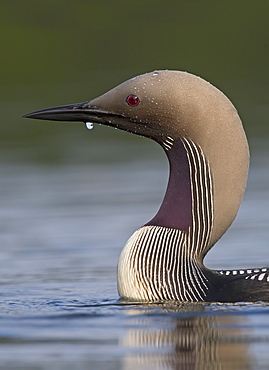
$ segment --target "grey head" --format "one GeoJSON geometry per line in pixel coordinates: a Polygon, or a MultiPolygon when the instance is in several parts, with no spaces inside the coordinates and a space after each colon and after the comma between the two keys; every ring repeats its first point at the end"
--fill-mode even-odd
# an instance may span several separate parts
{"type": "MultiPolygon", "coordinates": [[[[163,147],[169,157],[172,152],[173,143],[186,140],[200,148],[206,160],[212,177],[213,225],[207,245],[202,252],[203,256],[225,232],[235,218],[243,196],[246,184],[249,164],[249,151],[246,137],[241,121],[235,108],[228,98],[219,90],[201,78],[186,72],[163,70],[140,75],[130,79],[97,98],[86,102],[47,109],[31,113],[24,117],[51,120],[93,122],[99,123],[153,139],[163,147]]],[[[192,206],[192,212],[197,212],[192,206]]]]}

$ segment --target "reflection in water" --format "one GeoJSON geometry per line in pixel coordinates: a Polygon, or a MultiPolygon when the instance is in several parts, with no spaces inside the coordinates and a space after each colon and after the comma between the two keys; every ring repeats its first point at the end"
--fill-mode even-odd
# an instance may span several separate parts
{"type": "MultiPolygon", "coordinates": [[[[193,316],[193,311],[203,310],[205,306],[201,304],[190,305],[174,308],[174,314],[171,315],[171,308],[164,308],[164,313],[167,312],[167,315],[152,315],[140,317],[136,315],[133,321],[133,326],[136,328],[125,332],[125,335],[122,341],[122,345],[131,349],[123,362],[123,369],[141,368],[146,369],[219,369],[247,369],[252,368],[252,359],[248,352],[249,347],[248,341],[243,340],[242,331],[237,327],[247,319],[234,315],[211,315],[193,316]],[[195,306],[195,310],[192,310],[190,306],[195,306]],[[175,313],[180,311],[180,317],[175,313]],[[186,315],[181,314],[186,311],[186,315]],[[237,340],[239,336],[241,340],[237,340]]],[[[130,314],[135,313],[130,311],[130,314]]]]}

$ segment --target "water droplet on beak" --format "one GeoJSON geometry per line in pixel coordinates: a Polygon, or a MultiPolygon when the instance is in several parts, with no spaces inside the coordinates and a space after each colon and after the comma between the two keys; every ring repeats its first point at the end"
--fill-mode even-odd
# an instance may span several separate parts
{"type": "Polygon", "coordinates": [[[94,127],[92,122],[86,122],[85,124],[87,129],[91,130],[92,128],[93,130],[93,126],[94,127]]]}

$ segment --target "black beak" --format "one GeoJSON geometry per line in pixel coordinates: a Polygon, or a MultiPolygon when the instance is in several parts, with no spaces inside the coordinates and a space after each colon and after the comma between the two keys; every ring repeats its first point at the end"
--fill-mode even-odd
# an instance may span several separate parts
{"type": "Polygon", "coordinates": [[[98,123],[107,125],[112,126],[116,126],[116,121],[120,118],[125,118],[121,115],[110,112],[104,110],[90,105],[90,102],[84,102],[86,103],[81,103],[50,108],[37,111],[25,115],[22,117],[29,118],[46,120],[63,121],[77,121],[98,123]]]}

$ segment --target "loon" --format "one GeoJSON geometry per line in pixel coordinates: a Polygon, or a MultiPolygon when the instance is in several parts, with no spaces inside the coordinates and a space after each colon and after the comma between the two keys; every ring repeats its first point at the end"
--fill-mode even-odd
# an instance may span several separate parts
{"type": "Polygon", "coordinates": [[[128,80],[95,99],[82,103],[50,108],[27,114],[23,117],[47,120],[64,121],[83,121],[90,129],[91,123],[99,123],[152,139],[162,147],[168,158],[170,170],[167,188],[163,201],[156,215],[130,237],[120,255],[118,266],[118,292],[121,297],[132,300],[151,302],[161,301],[202,302],[249,302],[269,300],[269,268],[229,270],[212,270],[205,267],[203,261],[206,254],[231,225],[237,213],[245,190],[249,164],[249,149],[245,133],[237,111],[228,98],[219,90],[204,79],[186,72],[166,70],[159,70],[137,76],[128,80]]]}

